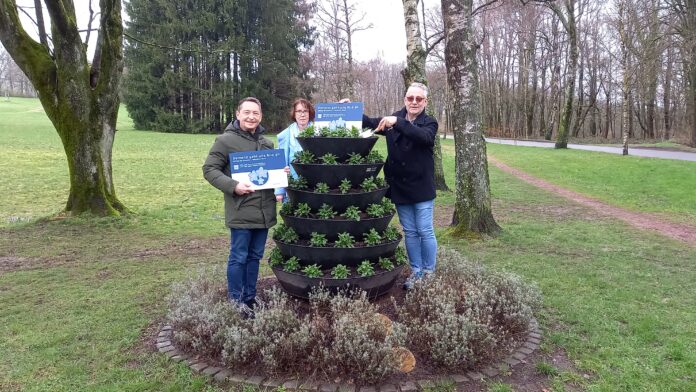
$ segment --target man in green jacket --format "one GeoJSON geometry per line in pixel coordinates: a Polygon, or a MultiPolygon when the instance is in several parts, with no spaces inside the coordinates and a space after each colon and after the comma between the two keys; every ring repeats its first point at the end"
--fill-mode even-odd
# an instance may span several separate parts
{"type": "Polygon", "coordinates": [[[231,242],[227,268],[228,298],[237,305],[244,316],[254,317],[252,309],[258,305],[256,298],[256,286],[260,260],[263,256],[268,229],[276,224],[276,200],[273,189],[253,191],[251,182],[239,182],[231,178],[229,159],[229,153],[273,149],[273,143],[263,136],[264,129],[260,124],[262,117],[261,103],[257,98],[247,97],[240,101],[236,111],[236,120],[227,126],[224,133],[217,137],[203,166],[204,177],[212,185],[223,192],[225,205],[225,221],[231,232],[231,242]]]}

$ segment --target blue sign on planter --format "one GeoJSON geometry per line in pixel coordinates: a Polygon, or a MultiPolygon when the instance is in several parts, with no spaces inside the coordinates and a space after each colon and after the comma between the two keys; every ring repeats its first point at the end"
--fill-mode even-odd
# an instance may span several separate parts
{"type": "Polygon", "coordinates": [[[350,103],[318,103],[315,107],[315,128],[319,129],[324,127],[328,127],[333,130],[337,127],[345,127],[350,129],[354,126],[358,129],[362,129],[362,118],[364,107],[362,102],[352,102],[350,103]]]}
{"type": "Polygon", "coordinates": [[[271,189],[279,187],[288,187],[287,175],[283,169],[285,166],[284,153],[282,149],[273,149],[271,150],[266,150],[231,153],[229,155],[231,178],[237,181],[251,184],[253,190],[266,189],[271,189]]]}

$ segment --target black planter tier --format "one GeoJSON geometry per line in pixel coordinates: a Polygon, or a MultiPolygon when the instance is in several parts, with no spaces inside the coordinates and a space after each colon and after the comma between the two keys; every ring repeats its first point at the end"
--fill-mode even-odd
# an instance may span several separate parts
{"type": "Polygon", "coordinates": [[[281,253],[286,259],[294,256],[300,259],[300,264],[304,265],[319,264],[323,269],[332,268],[339,264],[343,264],[350,267],[354,267],[364,260],[377,261],[379,257],[392,257],[401,239],[401,237],[395,241],[384,243],[374,246],[368,246],[348,248],[324,247],[315,247],[303,245],[285,243],[275,240],[277,246],[281,253]]]}
{"type": "Polygon", "coordinates": [[[283,220],[286,225],[294,229],[297,234],[302,238],[309,238],[312,232],[323,233],[330,242],[337,238],[338,233],[347,232],[352,235],[357,239],[361,239],[363,234],[367,232],[372,228],[382,233],[388,226],[395,213],[391,214],[377,218],[364,218],[359,221],[331,219],[331,220],[281,215],[283,220]]]}
{"type": "Polygon", "coordinates": [[[309,191],[286,188],[290,201],[295,204],[300,203],[307,203],[309,207],[315,210],[320,209],[323,204],[327,204],[333,207],[339,214],[344,212],[349,206],[353,205],[357,206],[361,211],[371,204],[380,203],[389,188],[387,187],[370,192],[352,193],[341,194],[339,193],[317,193],[309,191]]]}
{"type": "Polygon", "coordinates": [[[389,271],[379,272],[370,277],[362,277],[358,276],[344,279],[320,278],[311,278],[301,273],[291,273],[283,271],[281,268],[272,268],[273,271],[284,290],[291,295],[298,297],[307,299],[313,287],[323,286],[333,292],[346,288],[359,288],[365,291],[371,300],[386,293],[393,287],[404,266],[400,265],[389,271]]]}
{"type": "Polygon", "coordinates": [[[378,138],[376,135],[368,138],[349,138],[327,137],[309,137],[311,138],[298,137],[297,139],[303,149],[312,152],[318,158],[328,153],[335,155],[339,161],[347,159],[350,153],[357,153],[365,157],[372,149],[378,138]]]}
{"type": "Polygon", "coordinates": [[[313,187],[318,183],[322,182],[327,184],[331,188],[337,188],[343,179],[349,179],[355,188],[359,186],[366,178],[378,175],[384,163],[364,164],[337,164],[333,165],[321,164],[308,164],[292,163],[297,174],[307,179],[309,186],[313,187]]]}

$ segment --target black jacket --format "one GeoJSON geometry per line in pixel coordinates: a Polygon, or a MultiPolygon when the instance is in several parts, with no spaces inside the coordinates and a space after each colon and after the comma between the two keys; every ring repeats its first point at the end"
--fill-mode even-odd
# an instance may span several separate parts
{"type": "MultiPolygon", "coordinates": [[[[387,196],[396,204],[411,204],[434,199],[436,195],[434,179],[434,162],[433,151],[438,125],[437,121],[423,112],[412,123],[405,119],[407,112],[405,107],[391,115],[397,116],[397,121],[393,128],[381,132],[386,138],[388,154],[384,169],[385,177],[390,187],[387,196]]],[[[382,118],[370,118],[363,115],[363,127],[375,129],[382,118]]]]}

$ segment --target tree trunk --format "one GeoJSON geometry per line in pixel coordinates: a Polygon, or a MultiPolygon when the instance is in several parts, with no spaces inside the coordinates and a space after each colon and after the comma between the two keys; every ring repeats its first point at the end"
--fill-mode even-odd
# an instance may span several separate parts
{"type": "MultiPolygon", "coordinates": [[[[414,82],[419,82],[428,85],[426,74],[426,58],[427,54],[423,46],[420,33],[420,26],[418,14],[418,0],[403,0],[403,10],[404,14],[407,43],[407,65],[402,74],[406,90],[410,84],[414,82]]],[[[445,180],[442,162],[442,151],[440,138],[436,136],[434,150],[435,178],[435,184],[436,190],[449,191],[448,187],[445,180]]],[[[429,98],[426,111],[429,115],[434,116],[434,109],[432,99],[429,98]]]]}
{"type": "Polygon", "coordinates": [[[75,11],[72,2],[45,2],[51,19],[54,54],[50,54],[48,48],[30,38],[21,25],[14,0],[0,0],[0,40],[14,59],[31,81],[38,94],[45,111],[60,136],[67,158],[70,180],[70,189],[65,211],[72,215],[89,212],[99,215],[116,215],[127,210],[116,197],[112,176],[112,150],[119,104],[118,88],[123,66],[121,4],[120,0],[100,0],[101,15],[98,42],[92,67],[94,85],[90,79],[90,65],[87,60],[86,51],[87,47],[83,44],[75,22],[75,11]]]}
{"type": "Polygon", "coordinates": [[[664,129],[663,140],[667,141],[670,139],[671,131],[671,89],[673,65],[671,42],[665,57],[666,67],[664,75],[663,92],[663,105],[664,129]]]}
{"type": "Polygon", "coordinates": [[[472,232],[494,234],[501,230],[494,219],[491,209],[490,187],[487,162],[486,145],[482,134],[481,117],[481,97],[478,77],[477,44],[473,29],[472,0],[442,0],[442,8],[446,39],[445,56],[448,78],[448,84],[453,94],[453,103],[452,120],[455,143],[456,202],[453,219],[454,235],[466,235],[472,232]]]}
{"type": "Polygon", "coordinates": [[[564,0],[565,10],[565,16],[556,3],[548,3],[563,25],[568,35],[569,47],[569,55],[566,79],[565,103],[561,116],[555,148],[567,148],[568,139],[572,115],[575,84],[575,78],[577,70],[578,56],[578,51],[577,34],[575,16],[575,0],[564,0]]]}

